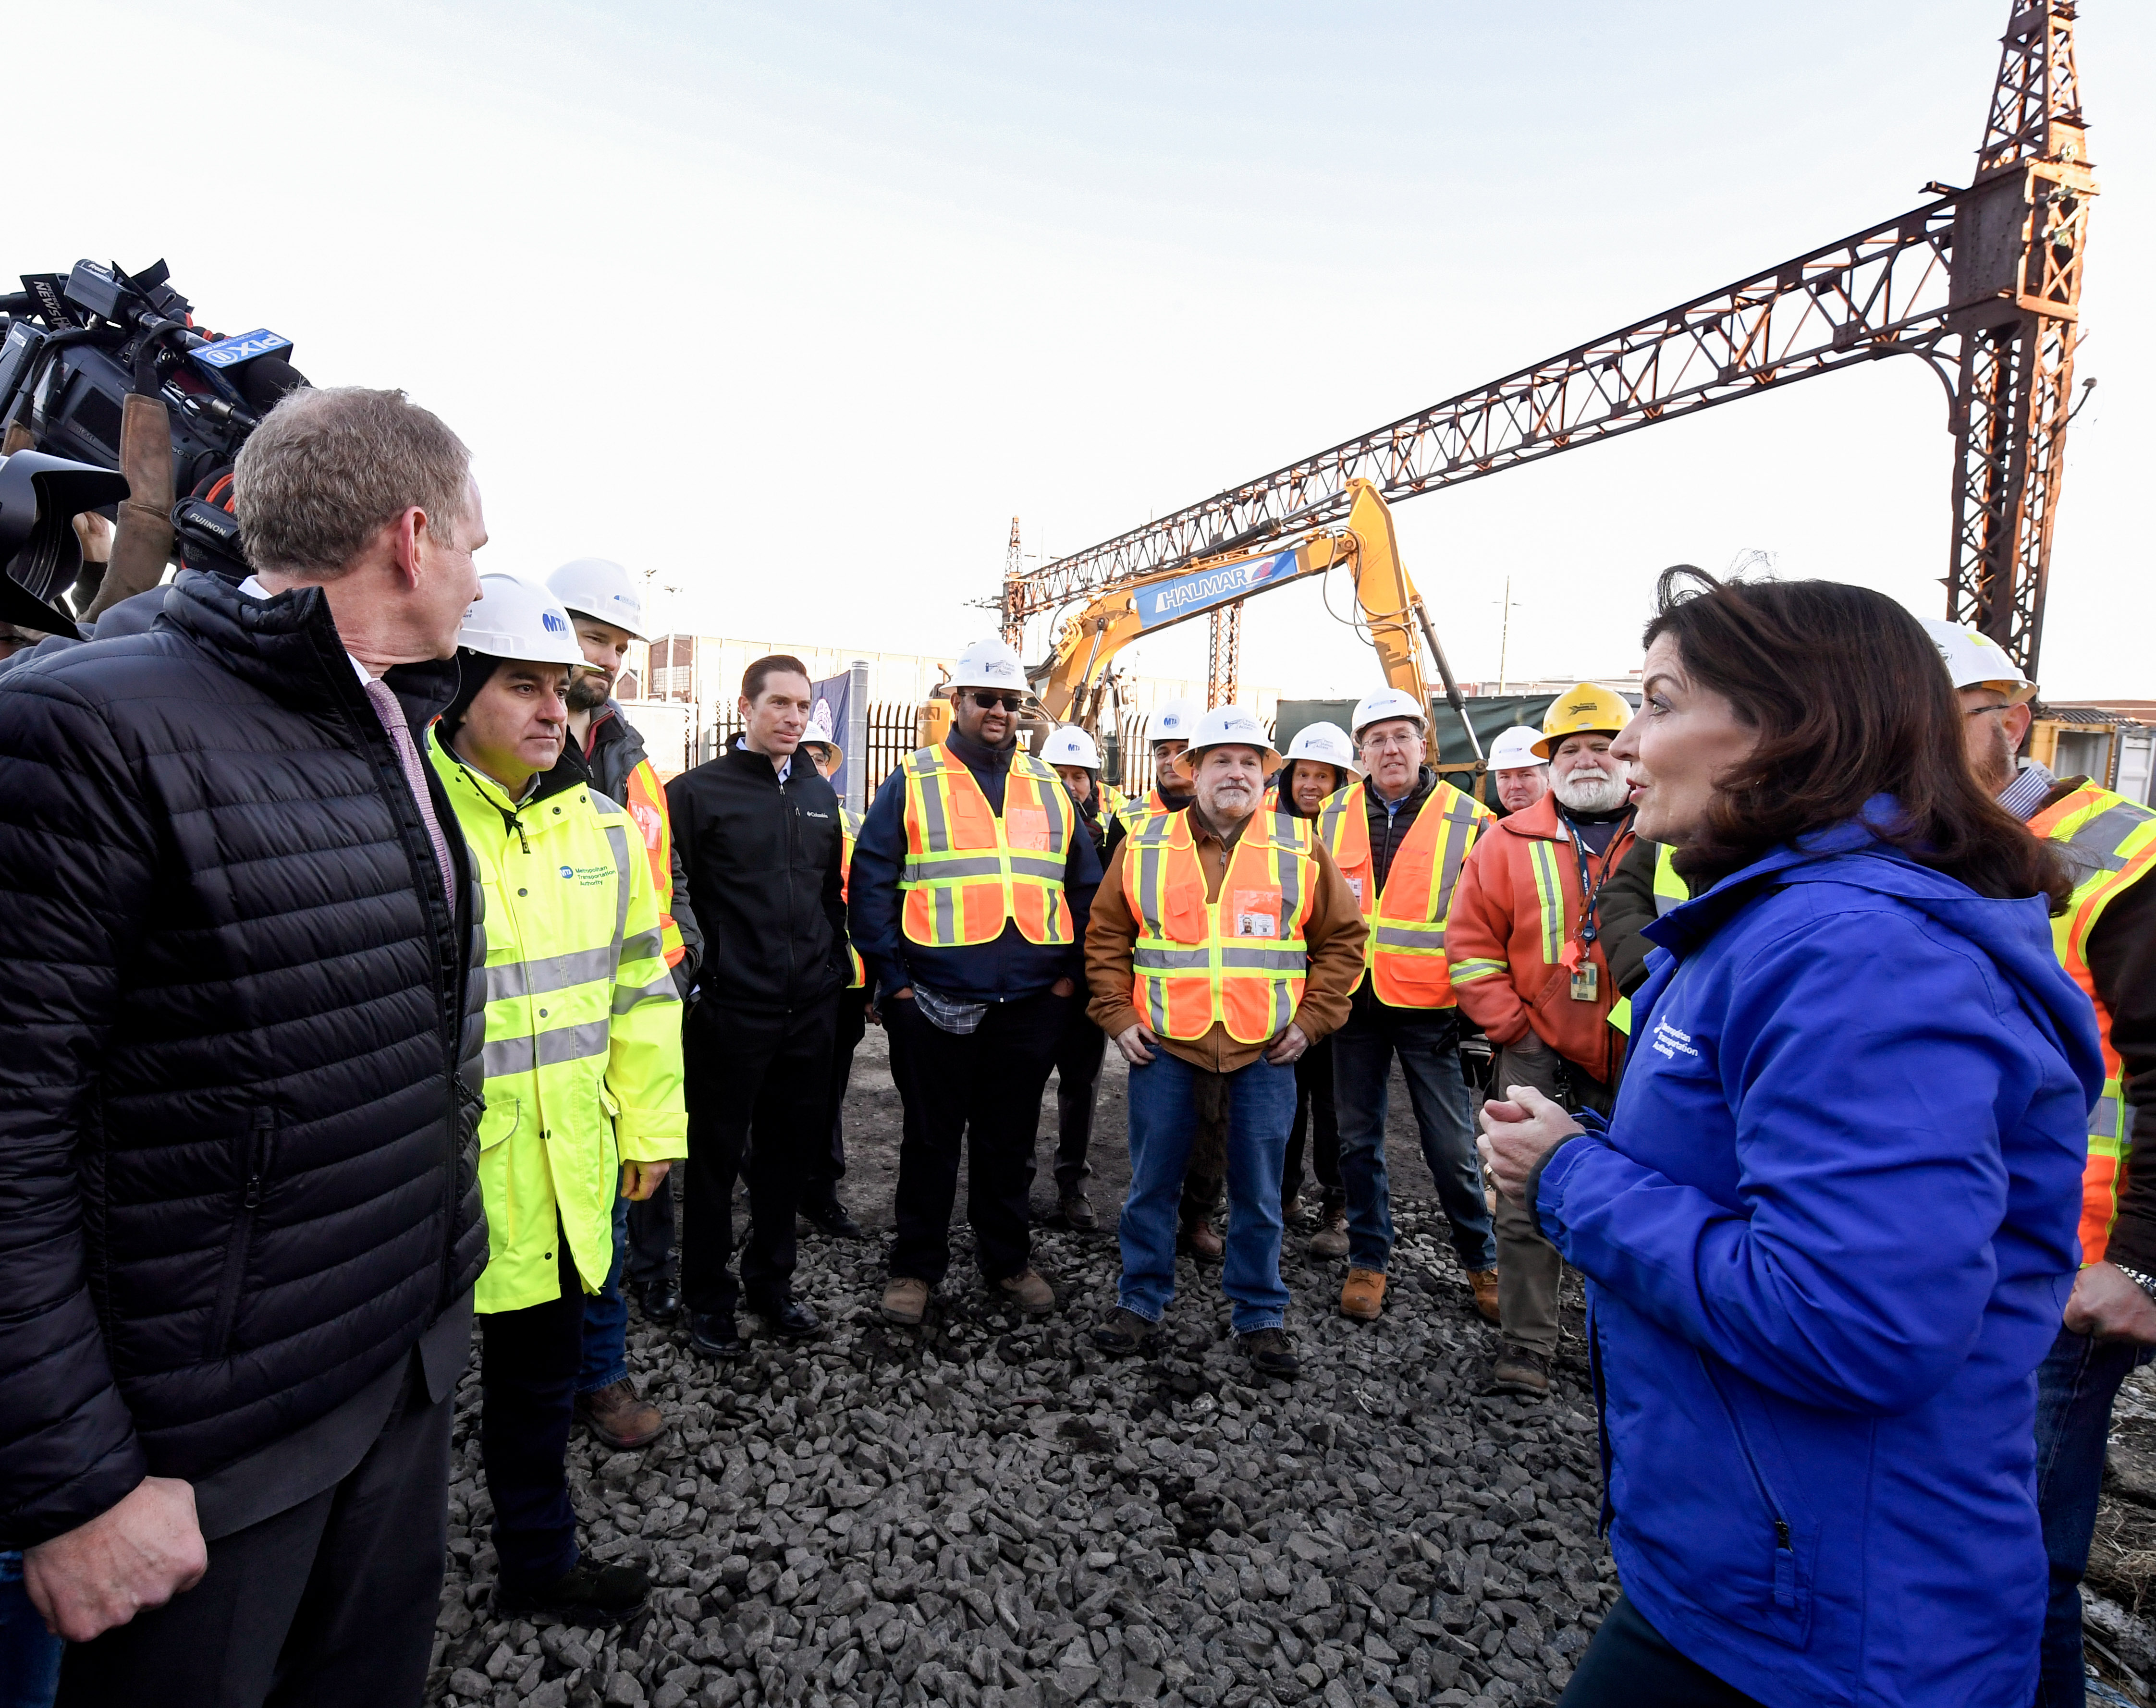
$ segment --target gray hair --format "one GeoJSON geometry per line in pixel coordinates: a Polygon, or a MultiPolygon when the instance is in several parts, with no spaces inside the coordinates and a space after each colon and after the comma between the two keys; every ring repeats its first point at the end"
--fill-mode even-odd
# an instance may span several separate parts
{"type": "Polygon", "coordinates": [[[244,446],[234,468],[234,507],[249,561],[256,570],[305,573],[328,579],[343,572],[379,529],[412,506],[424,510],[437,537],[449,541],[466,503],[470,458],[467,448],[437,416],[409,401],[403,391],[336,387],[295,389],[278,403],[244,446]]]}

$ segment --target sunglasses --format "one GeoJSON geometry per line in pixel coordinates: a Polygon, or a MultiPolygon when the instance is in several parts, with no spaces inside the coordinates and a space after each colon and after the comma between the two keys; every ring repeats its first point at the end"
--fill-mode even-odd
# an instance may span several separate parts
{"type": "Polygon", "coordinates": [[[1012,714],[1019,713],[1024,705],[1024,695],[992,693],[982,690],[971,690],[971,700],[976,707],[985,711],[1000,708],[1012,714]]]}

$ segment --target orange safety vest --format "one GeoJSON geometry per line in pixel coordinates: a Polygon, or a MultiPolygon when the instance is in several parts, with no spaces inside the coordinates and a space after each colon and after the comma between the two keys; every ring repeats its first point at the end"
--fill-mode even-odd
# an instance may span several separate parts
{"type": "Polygon", "coordinates": [[[932,947],[956,947],[989,942],[1012,921],[1028,941],[1040,945],[1070,945],[1074,940],[1073,920],[1062,885],[1076,813],[1054,770],[1022,749],[1014,751],[1005,781],[1004,811],[998,817],[968,768],[943,746],[918,749],[905,761],[906,855],[898,886],[904,896],[901,923],[907,940],[932,947]]]}
{"type": "Polygon", "coordinates": [[[1206,881],[1185,810],[1146,818],[1130,834],[1123,856],[1123,890],[1139,928],[1133,948],[1133,1003],[1161,1038],[1195,1042],[1219,1023],[1237,1042],[1256,1044],[1271,1039],[1291,1023],[1304,988],[1307,964],[1303,929],[1313,905],[1319,875],[1308,823],[1284,814],[1254,814],[1238,840],[1214,902],[1208,903],[1206,881]]]}
{"type": "Polygon", "coordinates": [[[2056,951],[2062,967],[2090,998],[2098,1021],[2105,1078],[2102,1093],[2090,1113],[2080,1234],[2084,1264],[2102,1260],[2117,1215],[2131,1111],[2124,1099],[2123,1060],[2112,1042],[2112,1014],[2097,989],[2086,955],[2089,939],[2107,905],[2156,867],[2156,812],[2099,786],[2087,783],[2040,813],[2029,823],[2032,833],[2057,843],[2076,883],[2066,910],[2052,921],[2056,951]]]}
{"type": "MultiPolygon", "coordinates": [[[[860,823],[860,818],[841,801],[839,807],[842,831],[842,901],[850,901],[850,865],[860,823]]],[[[864,962],[851,944],[849,932],[847,942],[847,952],[850,970],[847,988],[862,987],[866,983],[864,962]]]]}
{"type": "Polygon", "coordinates": [[[1376,996],[1389,1006],[1420,1008],[1451,1007],[1455,1002],[1445,950],[1445,921],[1462,863],[1481,830],[1496,819],[1490,809],[1440,779],[1426,798],[1392,861],[1381,895],[1371,880],[1374,864],[1365,803],[1366,782],[1358,780],[1327,798],[1319,812],[1319,832],[1373,927],[1366,938],[1366,962],[1376,996]]]}
{"type": "Polygon", "coordinates": [[[639,762],[628,776],[624,808],[642,835],[660,905],[663,958],[670,970],[678,966],[686,949],[670,909],[673,874],[670,841],[670,826],[665,792],[649,758],[639,762]]]}

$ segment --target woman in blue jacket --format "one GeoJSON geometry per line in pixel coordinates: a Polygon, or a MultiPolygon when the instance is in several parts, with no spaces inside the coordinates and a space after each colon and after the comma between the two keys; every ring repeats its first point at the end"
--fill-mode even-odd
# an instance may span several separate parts
{"type": "Polygon", "coordinates": [[[2087,1112],[2102,1083],[2092,1011],[2054,959],[2047,916],[2066,890],[2046,849],[1977,790],[1964,766],[1958,710],[1936,652],[1915,620],[1882,595],[1829,582],[1728,583],[1685,568],[1666,572],[1646,651],[1642,709],[1612,749],[1633,765],[1639,836],[1672,844],[1695,898],[1645,929],[1659,946],[1633,1007],[1631,1056],[1608,1130],[1589,1131],[1524,1087],[1484,1109],[1484,1151],[1502,1188],[1531,1202],[1543,1230],[1589,1280],[1590,1333],[1603,1412],[1606,1521],[1625,1590],[1565,1692],[1564,1708],[1620,1704],[1918,1705],[2026,1708],[2034,1690],[2048,1573],[2033,1492],[2034,1378],[2073,1281],[2087,1112]]]}

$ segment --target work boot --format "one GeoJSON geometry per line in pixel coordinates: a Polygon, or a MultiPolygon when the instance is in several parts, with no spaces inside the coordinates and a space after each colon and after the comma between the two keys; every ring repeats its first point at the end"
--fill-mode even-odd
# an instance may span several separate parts
{"type": "Polygon", "coordinates": [[[1299,1192],[1284,1194],[1281,1206],[1281,1215],[1283,1226],[1291,1225],[1301,1218],[1303,1213],[1303,1203],[1299,1192]]]}
{"type": "Polygon", "coordinates": [[[1306,1245],[1307,1254],[1313,1258],[1335,1259],[1347,1256],[1349,1246],[1346,1213],[1343,1207],[1328,1205],[1322,1212],[1322,1223],[1319,1231],[1312,1235],[1306,1245]]]}
{"type": "Polygon", "coordinates": [[[1081,1192],[1074,1192],[1061,1198],[1060,1210],[1066,1225],[1075,1231],[1094,1232],[1098,1225],[1096,1213],[1087,1197],[1081,1192]]]}
{"type": "Polygon", "coordinates": [[[627,1451],[644,1448],[662,1433],[665,1421],[658,1406],[640,1398],[629,1379],[625,1377],[598,1389],[575,1396],[575,1413],[600,1440],[616,1450],[627,1451]]]}
{"type": "Polygon", "coordinates": [[[865,1232],[834,1194],[829,1197],[802,1204],[799,1213],[828,1238],[853,1240],[865,1238],[865,1232]]]}
{"type": "Polygon", "coordinates": [[[1351,1266],[1340,1296],[1340,1313],[1346,1317],[1363,1321],[1375,1321],[1381,1315],[1387,1278],[1383,1273],[1351,1266]]]}
{"type": "Polygon", "coordinates": [[[601,1566],[586,1558],[552,1584],[533,1592],[516,1593],[497,1582],[492,1600],[496,1615],[501,1618],[538,1613],[552,1614],[567,1624],[587,1628],[614,1625],[637,1612],[644,1604],[649,1587],[648,1576],[638,1567],[623,1565],[601,1566]]]}
{"type": "Polygon", "coordinates": [[[1052,1313],[1057,1305],[1052,1288],[1030,1265],[1016,1275],[1004,1278],[993,1284],[993,1290],[1006,1302],[1028,1316],[1044,1316],[1052,1313]]]}
{"type": "Polygon", "coordinates": [[[1201,1263],[1220,1262],[1224,1252],[1224,1240],[1212,1228],[1209,1218],[1199,1218],[1183,1224],[1178,1240],[1178,1250],[1201,1263]]]}
{"type": "Polygon", "coordinates": [[[1113,1357],[1127,1357],[1149,1352],[1156,1340],[1158,1325],[1126,1308],[1118,1306],[1092,1332],[1091,1339],[1097,1348],[1113,1357]]]}
{"type": "Polygon", "coordinates": [[[1508,1341],[1503,1343],[1492,1367],[1491,1390],[1537,1398],[1545,1397],[1549,1392],[1553,1360],[1549,1356],[1508,1341]]]}
{"type": "Polygon", "coordinates": [[[767,1328],[778,1338],[787,1341],[800,1341],[819,1334],[823,1324],[812,1307],[789,1296],[752,1303],[749,1308],[762,1318],[767,1328]]]}
{"type": "Polygon", "coordinates": [[[1475,1307],[1484,1319],[1494,1324],[1501,1321],[1498,1285],[1498,1271],[1493,1268],[1470,1272],[1468,1277],[1472,1289],[1475,1307]]]}
{"type": "Polygon", "coordinates": [[[888,1281],[881,1299],[880,1310],[886,1320],[901,1326],[919,1326],[924,1320],[932,1289],[929,1282],[921,1279],[893,1275],[888,1281]]]}
{"type": "Polygon", "coordinates": [[[1249,1358],[1255,1371],[1259,1374],[1291,1379],[1300,1373],[1300,1362],[1291,1337],[1283,1328],[1268,1327],[1236,1336],[1236,1344],[1249,1358]]]}

